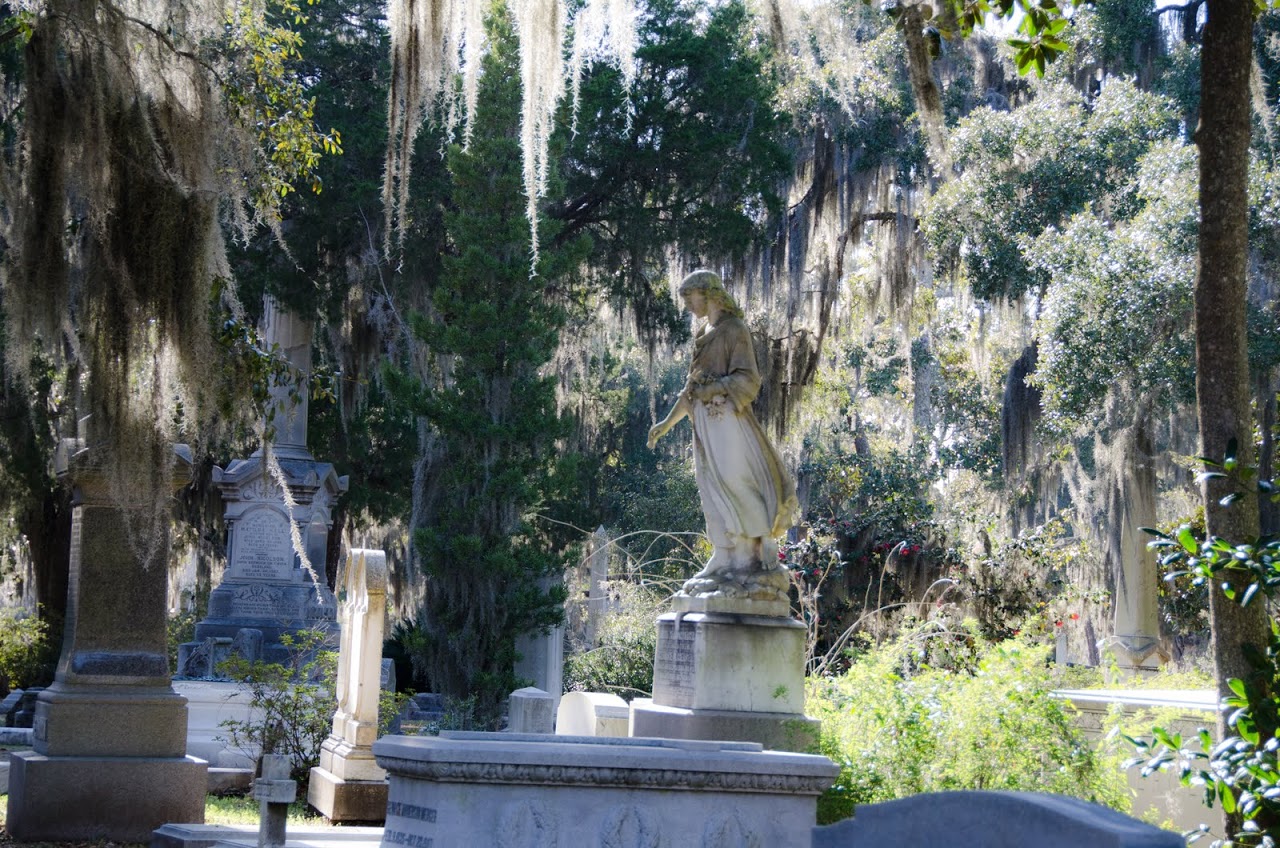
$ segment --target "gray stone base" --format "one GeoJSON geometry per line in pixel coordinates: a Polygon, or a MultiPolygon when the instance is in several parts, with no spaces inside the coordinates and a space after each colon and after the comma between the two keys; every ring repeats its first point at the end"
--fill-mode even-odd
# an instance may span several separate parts
{"type": "MultiPolygon", "coordinates": [[[[150,848],[211,848],[216,845],[233,845],[239,848],[257,848],[258,825],[214,825],[173,823],[165,825],[155,830],[150,839],[150,848]]],[[[298,826],[290,824],[286,832],[286,848],[378,848],[382,835],[382,828],[366,827],[348,827],[298,826]]]]}
{"type": "Polygon", "coordinates": [[[818,739],[820,721],[800,714],[693,709],[656,705],[649,699],[634,699],[631,704],[630,735],[634,737],[656,737],[669,739],[747,741],[760,743],[766,750],[802,752],[812,750],[818,739]]]}
{"type": "Polygon", "coordinates": [[[157,827],[171,821],[203,822],[207,778],[205,761],[193,758],[95,757],[51,757],[29,751],[12,754],[6,828],[17,841],[78,841],[104,838],[122,842],[146,842],[157,827]]]}
{"type": "Polygon", "coordinates": [[[320,767],[315,767],[311,769],[307,798],[307,802],[331,822],[385,822],[387,811],[388,785],[386,780],[373,781],[345,780],[320,767]]]}

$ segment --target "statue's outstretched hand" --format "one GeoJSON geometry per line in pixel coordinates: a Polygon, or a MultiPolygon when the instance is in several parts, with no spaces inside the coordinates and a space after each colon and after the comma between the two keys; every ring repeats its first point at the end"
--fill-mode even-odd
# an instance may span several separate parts
{"type": "Polygon", "coordinates": [[[690,413],[690,402],[683,391],[679,398],[668,415],[661,421],[651,427],[647,440],[647,448],[652,449],[656,446],[656,442],[667,433],[681,420],[690,413]]]}

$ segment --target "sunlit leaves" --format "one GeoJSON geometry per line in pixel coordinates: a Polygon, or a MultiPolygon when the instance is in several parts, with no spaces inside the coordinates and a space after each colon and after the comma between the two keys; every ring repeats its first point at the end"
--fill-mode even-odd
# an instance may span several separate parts
{"type": "Polygon", "coordinates": [[[302,35],[294,28],[308,22],[297,0],[270,0],[265,8],[246,1],[228,11],[224,35],[229,71],[223,87],[231,111],[241,124],[255,134],[261,149],[263,172],[252,192],[259,211],[278,217],[280,200],[293,191],[295,182],[302,181],[318,194],[322,187],[318,172],[321,156],[341,154],[341,135],[335,128],[322,133],[314,123],[315,99],[307,96],[305,81],[294,65],[301,56],[302,35]]]}

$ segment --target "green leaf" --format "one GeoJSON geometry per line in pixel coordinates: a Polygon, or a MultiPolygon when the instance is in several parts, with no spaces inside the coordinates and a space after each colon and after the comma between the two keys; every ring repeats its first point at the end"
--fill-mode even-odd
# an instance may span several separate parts
{"type": "Polygon", "coordinates": [[[1194,554],[1198,549],[1199,545],[1193,534],[1190,526],[1185,524],[1178,528],[1176,535],[1177,540],[1188,554],[1194,554]]]}
{"type": "Polygon", "coordinates": [[[1247,606],[1252,600],[1259,590],[1260,584],[1256,582],[1249,585],[1245,591],[1239,603],[1242,606],[1247,606]]]}

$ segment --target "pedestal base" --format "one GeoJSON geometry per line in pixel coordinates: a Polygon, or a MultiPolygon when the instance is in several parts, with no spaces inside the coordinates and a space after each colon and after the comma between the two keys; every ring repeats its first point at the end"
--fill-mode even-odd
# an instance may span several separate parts
{"type": "Polygon", "coordinates": [[[737,710],[753,712],[802,714],[804,700],[804,625],[792,619],[725,612],[666,613],[658,618],[653,697],[655,704],[698,710],[737,710]]]}
{"type": "Polygon", "coordinates": [[[320,767],[315,767],[311,769],[307,798],[307,802],[331,822],[384,822],[387,814],[388,782],[384,780],[345,780],[320,767]]]}
{"type": "Polygon", "coordinates": [[[25,750],[12,755],[6,827],[10,835],[19,841],[83,841],[105,839],[120,842],[149,842],[153,830],[168,822],[203,822],[207,778],[205,761],[190,757],[162,758],[132,757],[52,757],[25,750]]]}
{"type": "Polygon", "coordinates": [[[184,755],[187,743],[187,701],[167,684],[162,686],[68,684],[58,681],[40,693],[36,706],[34,724],[34,746],[36,751],[54,758],[105,757],[179,758],[184,755]]]}
{"type": "Polygon", "coordinates": [[[716,741],[748,741],[760,743],[766,750],[803,752],[812,750],[818,739],[820,722],[802,714],[690,709],[658,705],[649,699],[636,699],[631,702],[629,736],[716,741]]]}

